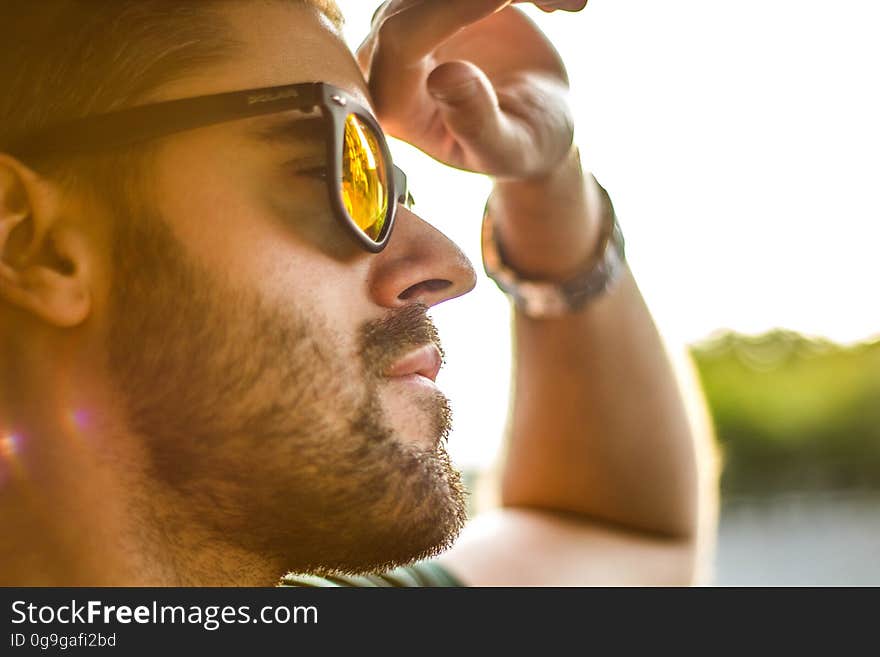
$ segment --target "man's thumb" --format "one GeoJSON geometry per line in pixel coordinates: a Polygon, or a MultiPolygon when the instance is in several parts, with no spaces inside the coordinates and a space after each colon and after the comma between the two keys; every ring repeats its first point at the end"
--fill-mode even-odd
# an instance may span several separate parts
{"type": "Polygon", "coordinates": [[[499,138],[502,118],[497,96],[490,80],[477,66],[465,61],[452,61],[438,66],[429,76],[427,80],[428,92],[436,102],[448,129],[466,145],[491,149],[500,144],[492,143],[499,138]]]}

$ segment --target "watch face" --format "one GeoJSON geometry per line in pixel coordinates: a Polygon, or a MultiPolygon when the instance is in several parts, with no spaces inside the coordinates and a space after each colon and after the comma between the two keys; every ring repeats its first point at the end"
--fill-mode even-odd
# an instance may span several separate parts
{"type": "Polygon", "coordinates": [[[538,318],[556,317],[569,313],[572,309],[566,296],[561,288],[553,284],[527,281],[520,281],[516,288],[515,295],[521,307],[528,316],[538,318]]]}

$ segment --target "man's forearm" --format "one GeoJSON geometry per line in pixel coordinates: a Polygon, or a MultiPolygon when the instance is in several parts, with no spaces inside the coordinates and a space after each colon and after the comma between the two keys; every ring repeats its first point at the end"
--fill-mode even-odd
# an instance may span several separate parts
{"type": "MultiPolygon", "coordinates": [[[[552,320],[532,320],[517,311],[514,322],[514,396],[502,484],[502,501],[505,505],[538,507],[570,512],[638,529],[676,536],[693,536],[696,532],[701,502],[697,442],[709,439],[694,429],[666,351],[628,268],[610,292],[579,313],[552,320]]],[[[515,183],[498,184],[492,208],[509,263],[535,276],[561,278],[588,254],[598,238],[601,209],[591,179],[582,175],[574,153],[572,161],[551,180],[519,186],[515,183]]]]}

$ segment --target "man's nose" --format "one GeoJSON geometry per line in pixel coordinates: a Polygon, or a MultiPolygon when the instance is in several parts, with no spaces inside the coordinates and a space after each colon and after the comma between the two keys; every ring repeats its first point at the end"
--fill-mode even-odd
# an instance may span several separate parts
{"type": "Polygon", "coordinates": [[[459,248],[442,233],[402,206],[399,206],[393,233],[385,249],[372,260],[369,277],[369,290],[374,301],[380,305],[390,308],[400,307],[418,302],[433,306],[471,291],[476,283],[476,274],[469,260],[459,248]]]}

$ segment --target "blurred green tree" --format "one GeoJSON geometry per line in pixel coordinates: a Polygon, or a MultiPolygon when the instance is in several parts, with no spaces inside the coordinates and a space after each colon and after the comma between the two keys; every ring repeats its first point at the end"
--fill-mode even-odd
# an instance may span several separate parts
{"type": "Polygon", "coordinates": [[[810,339],[793,332],[779,330],[755,337],[724,333],[692,348],[715,422],[725,464],[721,487],[724,494],[762,494],[772,492],[864,488],[880,489],[880,340],[846,348],[824,340],[810,339]]]}

